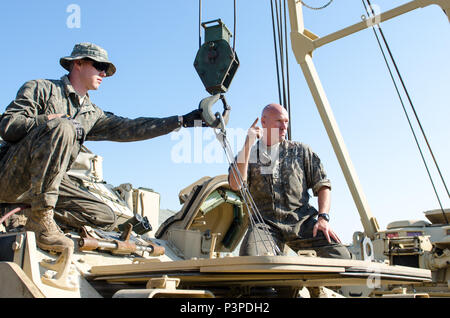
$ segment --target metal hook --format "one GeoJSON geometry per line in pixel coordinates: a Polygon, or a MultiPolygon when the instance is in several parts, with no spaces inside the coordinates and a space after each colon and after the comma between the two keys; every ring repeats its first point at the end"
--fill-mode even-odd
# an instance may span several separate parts
{"type": "Polygon", "coordinates": [[[202,99],[198,108],[202,110],[202,117],[205,122],[207,126],[214,128],[219,128],[223,131],[229,119],[229,115],[231,108],[227,103],[225,97],[219,93],[212,96],[202,99]],[[220,98],[222,101],[224,110],[221,115],[218,111],[213,115],[212,107],[220,98]]]}

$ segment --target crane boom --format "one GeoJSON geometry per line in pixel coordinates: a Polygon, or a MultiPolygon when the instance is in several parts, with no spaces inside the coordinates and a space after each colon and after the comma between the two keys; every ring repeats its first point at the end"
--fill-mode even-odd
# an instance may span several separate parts
{"type": "Polygon", "coordinates": [[[450,21],[450,0],[414,0],[373,17],[368,21],[359,22],[341,30],[322,37],[316,35],[305,28],[304,24],[302,8],[302,3],[295,0],[288,0],[289,15],[291,30],[291,46],[297,61],[302,70],[330,140],[360,216],[365,233],[369,238],[374,239],[376,233],[380,230],[377,220],[372,214],[353,164],[335,118],[329,102],[312,59],[312,53],[315,49],[324,45],[365,29],[373,25],[393,18],[416,9],[435,4],[440,6],[450,21]]]}

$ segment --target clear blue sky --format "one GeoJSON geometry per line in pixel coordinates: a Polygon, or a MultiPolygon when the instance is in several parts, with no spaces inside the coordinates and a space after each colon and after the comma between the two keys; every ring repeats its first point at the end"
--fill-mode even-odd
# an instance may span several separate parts
{"type": "MultiPolygon", "coordinates": [[[[65,72],[58,63],[60,57],[69,55],[76,42],[92,42],[104,47],[117,67],[117,73],[104,81],[99,91],[91,92],[91,100],[103,109],[125,117],[182,115],[197,107],[200,100],[208,96],[192,64],[198,49],[198,1],[181,0],[167,1],[143,0],[123,1],[47,0],[43,1],[1,1],[0,6],[0,68],[2,75],[0,102],[2,111],[14,97],[19,87],[27,80],[41,78],[60,78],[65,72]],[[80,7],[80,27],[69,28],[71,12],[66,12],[71,3],[80,7]]],[[[384,229],[390,221],[405,219],[423,219],[423,211],[438,208],[438,204],[372,31],[366,30],[315,50],[313,58],[373,214],[384,229]]],[[[449,117],[450,67],[448,61],[450,49],[450,26],[447,18],[437,5],[417,10],[394,20],[383,23],[382,27],[407,85],[446,182],[450,183],[449,117]]],[[[199,143],[203,151],[195,163],[193,151],[189,163],[175,162],[174,153],[181,141],[173,134],[151,140],[133,143],[87,142],[89,148],[104,158],[104,179],[111,184],[132,183],[134,187],[149,187],[161,194],[161,207],[179,211],[178,191],[205,175],[212,176],[227,173],[227,164],[224,156],[216,163],[211,163],[209,156],[217,146],[209,128],[198,129],[196,137],[190,130],[192,144],[199,143]]],[[[278,101],[278,97],[269,0],[237,0],[236,50],[241,64],[226,96],[232,110],[228,128],[231,132],[245,131],[268,102],[278,101]]],[[[332,182],[332,225],[346,243],[350,243],[354,231],[362,230],[358,213],[299,66],[291,54],[290,59],[291,116],[293,139],[309,144],[320,156],[332,182]]],[[[361,1],[335,1],[328,8],[318,11],[305,10],[305,28],[320,36],[360,21],[364,10],[361,1]]],[[[203,0],[203,21],[221,18],[233,32],[233,0],[203,0]]],[[[420,140],[444,206],[450,207],[449,200],[437,175],[422,139],[420,140]]],[[[371,1],[385,11],[406,1],[383,1],[371,1]]],[[[243,136],[233,141],[235,153],[243,143],[243,136]]],[[[328,1],[309,0],[310,5],[322,4],[328,1]]],[[[316,197],[310,200],[316,206],[316,197]]]]}

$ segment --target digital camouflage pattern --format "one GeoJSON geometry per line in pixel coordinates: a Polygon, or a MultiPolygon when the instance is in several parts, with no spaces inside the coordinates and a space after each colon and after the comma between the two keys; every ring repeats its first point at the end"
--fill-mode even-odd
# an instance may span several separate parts
{"type": "Polygon", "coordinates": [[[68,71],[70,71],[70,66],[72,61],[79,59],[88,58],[100,62],[110,64],[106,72],[106,76],[112,76],[116,72],[116,68],[113,63],[109,61],[107,51],[99,46],[95,44],[87,42],[83,42],[85,43],[80,43],[75,45],[72,52],[70,56],[62,57],[60,60],[60,65],[68,71]]]}
{"type": "Polygon", "coordinates": [[[8,106],[1,119],[0,126],[0,135],[8,144],[9,149],[0,160],[0,202],[18,202],[31,204],[32,208],[48,206],[54,207],[57,201],[62,180],[80,151],[80,143],[77,139],[75,127],[72,120],[65,118],[59,118],[48,121],[47,114],[65,114],[80,123],[86,133],[86,140],[106,140],[124,142],[149,139],[168,133],[181,126],[177,115],[165,118],[155,118],[143,117],[135,119],[124,118],[108,112],[104,112],[91,102],[87,94],[80,104],[80,98],[72,86],[67,76],[63,76],[60,80],[35,80],[25,83],[20,89],[15,100],[8,106]]]}
{"type": "MultiPolygon", "coordinates": [[[[251,159],[248,166],[247,179],[249,189],[260,212],[268,222],[279,228],[285,232],[293,232],[296,236],[298,233],[296,226],[299,220],[299,209],[309,209],[309,196],[308,189],[312,189],[314,194],[317,195],[317,191],[324,186],[331,188],[331,183],[326,177],[325,171],[318,156],[307,146],[301,143],[287,140],[283,140],[279,145],[278,152],[278,172],[271,174],[261,173],[269,163],[267,156],[264,151],[259,151],[259,159],[258,156],[258,148],[259,142],[252,148],[251,159]],[[252,159],[256,152],[256,160],[252,159]]],[[[271,153],[272,158],[277,156],[271,153]]]]}
{"type": "Polygon", "coordinates": [[[302,143],[289,140],[285,140],[279,143],[277,153],[266,154],[265,147],[258,142],[252,147],[247,174],[247,182],[249,190],[260,213],[263,217],[266,225],[259,224],[249,229],[241,247],[241,255],[254,255],[265,250],[263,241],[268,239],[265,233],[269,232],[282,251],[285,243],[295,251],[300,249],[311,248],[316,249],[318,256],[346,258],[350,257],[347,250],[342,245],[335,243],[329,244],[320,230],[316,238],[312,238],[312,230],[316,221],[314,217],[319,212],[309,204],[310,196],[307,189],[312,189],[313,194],[317,196],[319,190],[323,187],[331,188],[331,184],[322,165],[319,157],[312,151],[310,147],[302,143]],[[277,163],[275,167],[268,168],[273,162],[277,163]],[[266,227],[267,231],[262,230],[266,227]]]}
{"type": "Polygon", "coordinates": [[[143,117],[135,119],[124,118],[102,110],[91,102],[87,94],[81,105],[79,96],[71,85],[67,76],[63,76],[60,80],[35,80],[25,83],[20,89],[15,100],[8,106],[2,117],[0,124],[0,135],[5,141],[13,143],[19,141],[24,137],[35,127],[47,122],[47,115],[61,113],[69,116],[81,123],[86,133],[86,140],[106,140],[123,142],[145,140],[166,134],[179,127],[178,115],[165,118],[157,118],[143,117]]]}

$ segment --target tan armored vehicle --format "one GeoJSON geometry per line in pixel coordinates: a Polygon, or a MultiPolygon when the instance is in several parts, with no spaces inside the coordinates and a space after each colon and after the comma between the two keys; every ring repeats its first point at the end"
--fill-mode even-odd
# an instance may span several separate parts
{"type": "MultiPolygon", "coordinates": [[[[380,230],[376,232],[375,239],[371,240],[361,232],[354,233],[351,249],[352,253],[359,259],[377,260],[394,265],[400,265],[431,270],[432,276],[432,281],[408,287],[404,286],[369,288],[354,287],[344,288],[340,291],[345,295],[355,297],[393,295],[399,297],[403,297],[415,295],[427,295],[431,297],[450,297],[450,226],[446,221],[441,208],[423,212],[428,220],[407,220],[395,221],[388,224],[386,230],[380,230]]],[[[444,209],[447,220],[450,216],[450,209],[444,209]]]]}
{"type": "MultiPolygon", "coordinates": [[[[240,257],[235,252],[247,228],[249,221],[247,207],[239,194],[230,190],[226,176],[205,177],[182,189],[178,195],[183,208],[160,224],[159,193],[146,189],[135,189],[130,183],[112,187],[103,179],[101,166],[102,158],[85,149],[78,158],[70,174],[94,194],[109,204],[122,222],[116,232],[105,232],[98,229],[86,227],[79,233],[67,228],[67,233],[75,242],[75,250],[66,250],[60,255],[51,255],[36,247],[34,233],[21,231],[20,225],[26,215],[26,209],[11,215],[16,206],[5,205],[2,221],[5,227],[0,237],[0,297],[114,297],[118,298],[189,297],[205,298],[214,297],[346,297],[384,296],[397,297],[427,297],[437,295],[448,295],[449,267],[449,226],[441,224],[442,211],[430,211],[425,214],[430,221],[404,221],[391,223],[384,232],[380,229],[367,204],[312,61],[312,51],[325,44],[371,26],[364,22],[322,38],[305,29],[303,25],[301,1],[288,0],[292,47],[310,88],[361,217],[364,233],[355,233],[353,245],[349,247],[355,257],[351,260],[317,258],[312,251],[303,251],[298,255],[268,255],[240,257]]],[[[417,0],[372,18],[376,23],[429,4],[438,4],[449,14],[450,0],[431,1],[417,0]]]]}
{"type": "MultiPolygon", "coordinates": [[[[228,188],[227,176],[205,177],[180,191],[179,200],[184,204],[181,210],[167,219],[157,229],[159,210],[159,194],[147,189],[133,189],[129,183],[114,188],[103,180],[101,166],[102,158],[84,149],[71,172],[72,177],[76,178],[93,193],[107,202],[124,222],[123,231],[107,232],[87,227],[80,233],[70,231],[66,233],[76,242],[74,251],[66,251],[60,255],[52,255],[36,248],[34,232],[22,232],[19,227],[7,233],[0,234],[0,267],[1,297],[217,297],[308,297],[312,296],[306,288],[320,286],[334,288],[349,285],[373,286],[373,281],[383,285],[403,285],[431,282],[431,272],[428,270],[361,260],[339,260],[314,257],[313,253],[305,253],[301,256],[278,256],[268,255],[248,257],[238,257],[234,252],[246,231],[248,220],[245,208],[240,197],[228,188]],[[149,224],[156,227],[150,230],[149,224]]],[[[321,296],[343,297],[325,287],[321,296]]]]}

